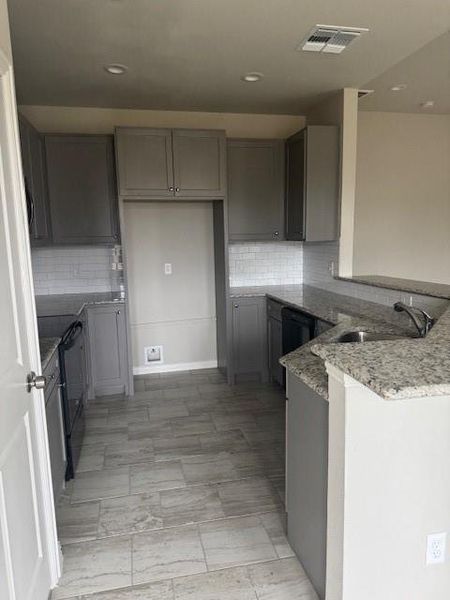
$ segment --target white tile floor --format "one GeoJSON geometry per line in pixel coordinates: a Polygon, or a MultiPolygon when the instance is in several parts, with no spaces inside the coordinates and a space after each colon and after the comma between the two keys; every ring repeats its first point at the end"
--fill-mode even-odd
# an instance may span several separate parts
{"type": "Polygon", "coordinates": [[[76,479],[69,484],[57,510],[58,529],[64,556],[64,572],[58,588],[53,591],[52,599],[107,600],[318,600],[307,577],[288,544],[284,531],[284,396],[277,387],[257,385],[229,387],[216,369],[136,379],[136,394],[131,398],[116,397],[100,398],[90,404],[87,416],[87,429],[76,479]]]}

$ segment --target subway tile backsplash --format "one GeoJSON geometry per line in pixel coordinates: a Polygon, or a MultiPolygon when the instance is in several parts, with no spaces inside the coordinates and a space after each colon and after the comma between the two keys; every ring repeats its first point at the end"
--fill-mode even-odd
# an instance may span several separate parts
{"type": "Polygon", "coordinates": [[[35,295],[95,292],[107,292],[117,290],[122,279],[122,271],[113,271],[111,266],[114,259],[114,249],[110,247],[86,246],[79,246],[75,247],[60,247],[38,248],[32,249],[32,261],[35,291],[35,295]]]}
{"type": "Polygon", "coordinates": [[[248,242],[244,243],[229,243],[229,261],[230,283],[231,287],[242,286],[261,286],[268,285],[301,284],[303,277],[303,255],[301,242],[248,242]]]}
{"type": "Polygon", "coordinates": [[[392,306],[395,302],[400,301],[420,307],[431,312],[440,311],[446,302],[440,299],[396,290],[391,290],[368,285],[337,280],[333,277],[333,273],[338,273],[338,263],[339,249],[338,242],[303,244],[303,283],[329,291],[385,305],[392,306]]]}

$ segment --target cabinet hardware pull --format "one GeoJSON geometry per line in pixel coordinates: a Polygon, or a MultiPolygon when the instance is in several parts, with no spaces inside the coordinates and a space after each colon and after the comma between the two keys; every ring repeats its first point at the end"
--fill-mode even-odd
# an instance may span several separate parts
{"type": "Polygon", "coordinates": [[[175,189],[176,192],[179,192],[180,190],[179,186],[178,188],[177,186],[175,189]]]}
{"type": "Polygon", "coordinates": [[[277,231],[275,231],[274,234],[274,236],[279,236],[279,232],[277,231]]]}
{"type": "Polygon", "coordinates": [[[174,191],[174,187],[172,186],[171,186],[168,188],[170,189],[168,190],[173,192],[174,191]]]}
{"type": "Polygon", "coordinates": [[[121,312],[119,309],[117,312],[117,315],[120,315],[121,313],[121,312]]]}
{"type": "Polygon", "coordinates": [[[239,308],[239,305],[238,304],[234,304],[234,308],[239,308]]]}

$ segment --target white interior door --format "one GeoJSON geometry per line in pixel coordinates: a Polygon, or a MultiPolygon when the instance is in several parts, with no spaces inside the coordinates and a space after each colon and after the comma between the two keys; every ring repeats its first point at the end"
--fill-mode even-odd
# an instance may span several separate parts
{"type": "Polygon", "coordinates": [[[26,212],[20,160],[14,85],[11,62],[0,50],[0,280],[1,284],[0,303],[0,599],[5,600],[46,600],[59,575],[59,564],[51,487],[43,392],[35,389],[28,393],[26,383],[29,372],[40,370],[27,227],[26,212]]]}

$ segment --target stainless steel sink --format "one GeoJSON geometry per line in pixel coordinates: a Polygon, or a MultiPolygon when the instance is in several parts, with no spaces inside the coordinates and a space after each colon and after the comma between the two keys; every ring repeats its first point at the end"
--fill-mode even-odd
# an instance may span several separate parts
{"type": "Polygon", "coordinates": [[[339,343],[360,343],[372,341],[390,340],[401,339],[400,336],[388,333],[370,332],[359,330],[351,331],[340,335],[335,341],[339,343]]]}

